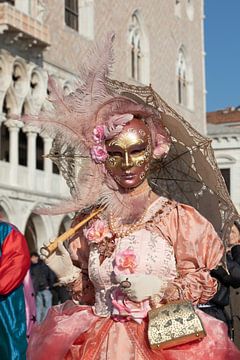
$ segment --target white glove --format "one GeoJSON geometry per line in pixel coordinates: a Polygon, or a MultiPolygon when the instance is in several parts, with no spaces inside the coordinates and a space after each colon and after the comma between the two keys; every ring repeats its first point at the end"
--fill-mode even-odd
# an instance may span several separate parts
{"type": "Polygon", "coordinates": [[[129,282],[129,287],[127,288],[121,287],[121,283],[120,286],[122,291],[126,294],[129,299],[135,302],[140,302],[149,299],[155,295],[158,295],[160,300],[162,298],[167,285],[165,281],[156,276],[152,275],[117,275],[116,280],[120,283],[124,281],[129,282]]]}
{"type": "Polygon", "coordinates": [[[64,247],[63,243],[59,242],[58,245],[58,249],[51,255],[47,258],[45,260],[46,266],[47,264],[56,275],[58,279],[61,284],[67,284],[71,282],[72,282],[78,278],[81,272],[81,269],[73,265],[70,255],[66,248],[64,247]]]}

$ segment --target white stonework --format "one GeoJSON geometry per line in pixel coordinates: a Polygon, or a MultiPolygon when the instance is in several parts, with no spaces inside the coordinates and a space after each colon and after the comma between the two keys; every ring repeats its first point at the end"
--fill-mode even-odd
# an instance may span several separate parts
{"type": "MultiPolygon", "coordinates": [[[[49,159],[44,158],[44,170],[36,169],[36,140],[38,131],[14,120],[15,115],[37,113],[42,109],[50,106],[46,101],[47,89],[47,72],[57,78],[66,93],[72,91],[80,63],[91,60],[86,58],[87,51],[93,40],[100,41],[110,31],[116,32],[115,49],[115,60],[112,77],[126,82],[147,84],[151,83],[154,89],[195,127],[205,133],[205,86],[203,32],[203,0],[188,1],[162,0],[113,0],[79,0],[78,32],[65,25],[64,0],[26,0],[15,2],[17,9],[40,23],[50,31],[50,43],[47,49],[42,49],[48,42],[40,42],[36,30],[32,30],[31,44],[29,46],[29,35],[16,30],[15,36],[3,23],[4,28],[0,36],[0,122],[8,126],[10,147],[6,154],[1,154],[0,189],[0,209],[2,216],[15,224],[27,235],[31,250],[40,248],[44,241],[56,236],[68,226],[70,217],[62,216],[41,216],[33,214],[33,210],[41,204],[52,204],[69,197],[69,192],[61,176],[53,173],[52,165],[49,159]],[[188,99],[186,104],[178,104],[178,76],[176,72],[179,49],[184,48],[186,55],[188,99]],[[19,147],[19,134],[21,129],[27,136],[27,166],[19,165],[18,154],[25,149],[19,147]],[[135,66],[139,66],[139,78],[132,78],[132,46],[130,41],[133,30],[137,41],[135,66]],[[132,23],[134,13],[137,17],[137,26],[132,23]]],[[[51,146],[51,139],[40,133],[44,143],[44,155],[48,153],[51,146]]]]}
{"type": "Polygon", "coordinates": [[[220,169],[230,169],[230,192],[231,198],[237,209],[240,213],[240,185],[239,181],[240,177],[240,122],[238,123],[218,124],[216,125],[212,124],[208,124],[208,134],[212,139],[212,145],[215,151],[215,155],[218,165],[220,169]]]}

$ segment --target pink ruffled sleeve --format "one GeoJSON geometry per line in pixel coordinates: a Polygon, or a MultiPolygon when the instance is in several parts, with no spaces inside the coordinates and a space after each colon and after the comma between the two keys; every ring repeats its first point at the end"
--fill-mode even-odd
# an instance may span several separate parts
{"type": "Polygon", "coordinates": [[[210,276],[210,270],[216,267],[223,255],[224,249],[222,242],[216,233],[212,225],[192,207],[182,204],[178,204],[163,221],[159,227],[160,230],[164,235],[173,245],[177,266],[178,275],[173,284],[170,284],[166,291],[165,296],[166,300],[174,300],[179,298],[181,293],[183,298],[190,301],[194,304],[201,303],[205,303],[212,298],[217,290],[217,281],[210,276]]]}

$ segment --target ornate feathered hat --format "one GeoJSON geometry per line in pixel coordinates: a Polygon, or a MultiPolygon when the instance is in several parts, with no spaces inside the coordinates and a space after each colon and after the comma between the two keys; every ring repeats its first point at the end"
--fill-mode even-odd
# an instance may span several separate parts
{"type": "Polygon", "coordinates": [[[120,94],[112,90],[108,79],[113,61],[113,51],[112,47],[114,35],[109,33],[105,40],[99,45],[95,44],[88,55],[88,64],[81,67],[75,91],[66,96],[60,86],[55,82],[53,78],[49,77],[48,87],[50,92],[49,99],[52,105],[52,109],[48,111],[43,111],[37,116],[26,116],[23,120],[39,126],[48,133],[54,140],[49,156],[58,166],[70,188],[73,199],[52,208],[37,210],[43,214],[54,214],[67,213],[97,206],[103,206],[111,210],[114,214],[123,216],[129,214],[133,215],[139,207],[136,202],[141,200],[141,207],[145,201],[143,197],[132,197],[130,203],[127,193],[122,191],[105,169],[104,162],[107,156],[105,141],[120,133],[124,126],[135,116],[143,118],[150,128],[155,157],[160,157],[169,149],[170,139],[159,120],[160,114],[154,107],[148,105],[138,97],[126,92],[120,94]]]}

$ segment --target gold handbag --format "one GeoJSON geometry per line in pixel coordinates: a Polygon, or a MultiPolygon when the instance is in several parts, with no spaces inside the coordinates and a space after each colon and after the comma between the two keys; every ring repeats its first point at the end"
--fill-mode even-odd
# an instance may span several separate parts
{"type": "Polygon", "coordinates": [[[201,320],[195,311],[193,306],[189,301],[180,300],[175,302],[166,304],[158,308],[153,309],[148,312],[149,323],[148,326],[148,337],[151,349],[165,349],[197,340],[201,340],[206,334],[201,320]]]}

